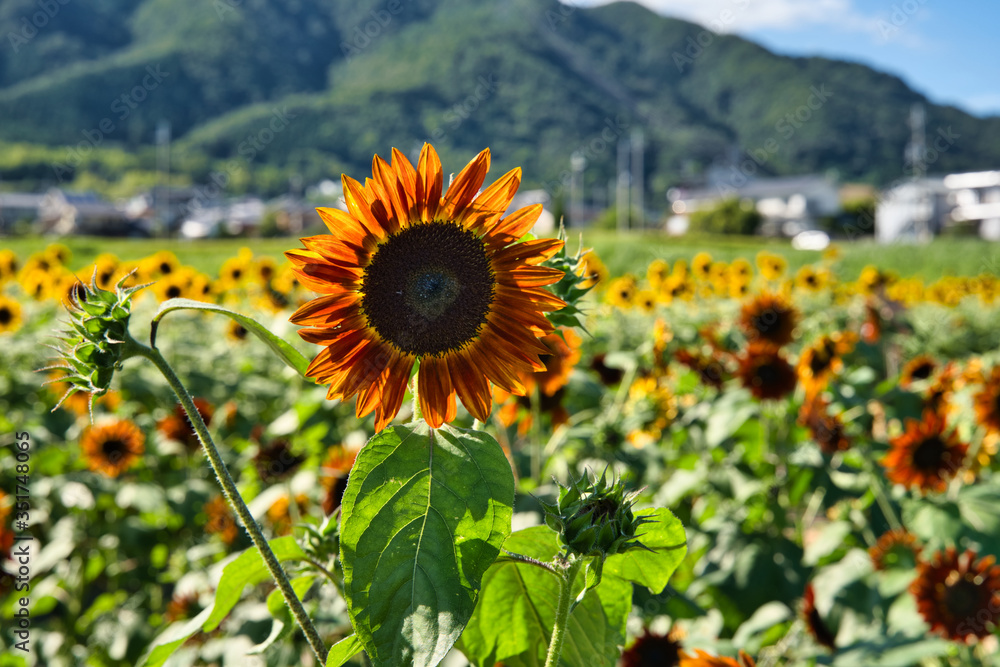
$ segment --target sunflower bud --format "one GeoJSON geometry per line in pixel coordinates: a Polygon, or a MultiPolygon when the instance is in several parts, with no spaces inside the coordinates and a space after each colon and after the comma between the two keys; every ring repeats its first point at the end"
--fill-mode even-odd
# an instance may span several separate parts
{"type": "Polygon", "coordinates": [[[636,538],[638,528],[650,519],[643,517],[636,517],[631,510],[638,492],[626,494],[620,480],[608,482],[605,474],[598,480],[591,481],[585,473],[579,480],[572,480],[569,486],[561,486],[557,505],[543,503],[546,513],[546,523],[560,534],[560,539],[570,552],[582,556],[596,556],[605,557],[636,548],[645,548],[636,538]]]}
{"type": "Polygon", "coordinates": [[[565,276],[547,289],[567,304],[560,309],[545,315],[555,327],[583,328],[583,313],[578,307],[584,296],[593,287],[592,278],[583,271],[584,258],[590,250],[579,249],[574,256],[567,253],[566,235],[565,228],[561,226],[558,237],[564,244],[557,253],[541,264],[545,266],[563,271],[565,276]],[[590,286],[584,286],[590,281],[590,286]]]}
{"type": "Polygon", "coordinates": [[[67,328],[60,335],[62,347],[54,347],[61,355],[60,364],[41,370],[62,369],[67,374],[54,380],[69,383],[71,387],[59,402],[77,392],[85,392],[91,394],[92,399],[107,392],[115,371],[121,368],[130,313],[132,295],[146,285],[126,288],[123,284],[131,277],[131,273],[120,280],[113,292],[99,288],[93,278],[90,287],[80,282],[72,292],[68,312],[70,317],[67,328]]]}

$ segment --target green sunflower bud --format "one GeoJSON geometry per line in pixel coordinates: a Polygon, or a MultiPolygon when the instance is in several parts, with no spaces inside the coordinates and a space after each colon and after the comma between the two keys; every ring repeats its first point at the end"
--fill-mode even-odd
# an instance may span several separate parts
{"type": "Polygon", "coordinates": [[[580,269],[584,264],[584,258],[589,251],[581,247],[574,256],[567,253],[566,234],[565,229],[561,224],[558,236],[564,243],[557,253],[541,264],[544,266],[564,271],[564,277],[546,289],[563,300],[567,305],[556,311],[547,314],[546,316],[555,327],[584,328],[584,314],[578,307],[584,296],[593,286],[582,286],[591,279],[580,269]]]}
{"type": "Polygon", "coordinates": [[[116,370],[120,369],[123,361],[133,294],[147,285],[125,288],[124,284],[132,274],[123,277],[112,292],[96,286],[96,272],[90,286],[80,283],[73,292],[67,310],[70,317],[67,328],[60,333],[61,347],[52,346],[60,355],[60,363],[40,370],[62,370],[66,374],[48,382],[68,382],[70,387],[60,400],[56,407],[73,394],[79,392],[89,393],[92,400],[106,393],[116,370]]]}
{"type": "Polygon", "coordinates": [[[626,494],[620,480],[608,481],[605,473],[599,480],[591,481],[585,473],[580,479],[571,481],[569,486],[561,486],[557,504],[542,503],[546,513],[546,524],[560,534],[560,539],[569,552],[582,556],[598,556],[602,558],[635,548],[645,548],[636,538],[639,527],[650,520],[646,517],[636,517],[631,509],[638,492],[626,494]]]}

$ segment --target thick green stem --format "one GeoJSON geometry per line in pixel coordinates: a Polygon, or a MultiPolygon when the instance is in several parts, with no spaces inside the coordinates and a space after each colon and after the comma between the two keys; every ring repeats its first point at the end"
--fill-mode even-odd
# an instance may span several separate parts
{"type": "Polygon", "coordinates": [[[558,667],[568,623],[573,584],[580,568],[583,563],[583,559],[575,559],[560,576],[560,594],[557,607],[555,621],[546,660],[545,667],[558,667]]]}
{"type": "Polygon", "coordinates": [[[124,358],[140,356],[150,360],[162,373],[183,407],[200,441],[227,499],[242,522],[292,613],[302,630],[321,665],[325,665],[328,651],[292,586],[286,573],[268,543],[243,499],[192,398],[172,368],[157,349],[148,347],[126,335],[124,358]]]}

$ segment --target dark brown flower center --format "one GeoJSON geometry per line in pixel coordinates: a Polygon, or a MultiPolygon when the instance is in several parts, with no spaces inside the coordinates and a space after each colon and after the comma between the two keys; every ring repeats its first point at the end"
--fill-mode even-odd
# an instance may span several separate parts
{"type": "Polygon", "coordinates": [[[940,437],[933,436],[922,441],[915,449],[913,455],[913,464],[915,468],[921,471],[935,471],[941,469],[944,463],[945,455],[947,451],[947,447],[940,437]]]}
{"type": "Polygon", "coordinates": [[[0,306],[0,326],[5,326],[9,324],[13,319],[13,315],[10,309],[6,306],[0,306]]]}
{"type": "Polygon", "coordinates": [[[972,580],[972,575],[968,573],[965,577],[946,587],[943,603],[949,613],[955,618],[963,619],[968,618],[975,618],[980,611],[987,609],[989,595],[983,586],[972,580]]]}
{"type": "Polygon", "coordinates": [[[176,285],[172,285],[167,288],[166,292],[167,298],[176,298],[181,296],[182,292],[181,288],[176,285]]]}
{"type": "Polygon", "coordinates": [[[477,338],[494,301],[496,282],[486,245],[473,233],[447,221],[410,226],[389,237],[375,252],[363,275],[361,308],[371,326],[385,340],[401,351],[418,356],[443,354],[463,348],[477,338]]]}
{"type": "Polygon", "coordinates": [[[111,463],[116,463],[122,459],[129,450],[128,446],[123,440],[116,438],[111,438],[102,442],[101,449],[104,458],[111,463]]]}
{"type": "Polygon", "coordinates": [[[929,378],[934,368],[934,365],[928,362],[923,362],[914,368],[911,374],[912,379],[923,380],[929,378]]]}
{"type": "Polygon", "coordinates": [[[173,265],[168,262],[160,262],[159,269],[162,274],[170,274],[173,269],[173,265]]]}

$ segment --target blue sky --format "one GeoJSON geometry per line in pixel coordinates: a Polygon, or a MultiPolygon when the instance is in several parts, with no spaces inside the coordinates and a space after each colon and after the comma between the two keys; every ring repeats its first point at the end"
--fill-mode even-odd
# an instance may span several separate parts
{"type": "MultiPolygon", "coordinates": [[[[995,0],[825,0],[637,0],[661,14],[688,19],[719,30],[739,34],[779,53],[795,55],[818,55],[861,62],[899,76],[934,102],[952,104],[978,115],[1000,115],[1000,2],[995,0]]],[[[575,0],[573,4],[604,4],[603,0],[575,0]]]]}

